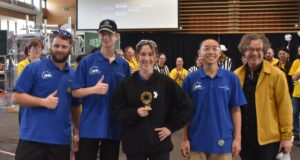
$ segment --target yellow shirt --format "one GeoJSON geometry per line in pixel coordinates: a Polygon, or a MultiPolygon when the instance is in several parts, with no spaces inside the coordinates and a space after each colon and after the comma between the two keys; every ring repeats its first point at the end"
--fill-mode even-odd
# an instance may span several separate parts
{"type": "MultiPolygon", "coordinates": [[[[300,72],[300,59],[296,59],[293,63],[291,68],[289,72],[290,77],[291,76],[295,75],[295,74],[300,72]]],[[[300,81],[298,80],[297,82],[296,80],[294,84],[293,97],[297,97],[300,98],[300,81]]]]}
{"type": "Polygon", "coordinates": [[[183,68],[183,69],[179,71],[177,68],[176,68],[172,69],[172,70],[169,75],[170,75],[170,77],[176,81],[178,85],[179,84],[181,87],[183,82],[183,81],[186,76],[188,75],[188,71],[187,70],[183,68]]]}
{"type": "Polygon", "coordinates": [[[135,57],[132,57],[131,61],[129,61],[127,60],[128,63],[130,67],[131,71],[131,73],[133,73],[138,70],[139,70],[139,65],[135,57]]]}
{"type": "Polygon", "coordinates": [[[30,62],[29,58],[27,58],[18,63],[18,65],[17,76],[21,76],[20,75],[23,70],[30,62]]]}
{"type": "Polygon", "coordinates": [[[279,62],[279,59],[275,58],[273,58],[272,61],[268,61],[274,66],[278,64],[277,63],[279,62]]]}
{"type": "MultiPolygon", "coordinates": [[[[263,145],[281,141],[282,140],[290,140],[293,134],[292,132],[293,124],[293,117],[291,99],[289,95],[288,86],[285,74],[279,69],[273,66],[268,62],[264,60],[263,63],[263,67],[259,75],[255,93],[255,103],[256,107],[257,123],[258,141],[260,145],[263,145]]],[[[245,75],[246,73],[245,64],[234,71],[239,78],[241,85],[243,86],[245,79],[245,75]]]]}

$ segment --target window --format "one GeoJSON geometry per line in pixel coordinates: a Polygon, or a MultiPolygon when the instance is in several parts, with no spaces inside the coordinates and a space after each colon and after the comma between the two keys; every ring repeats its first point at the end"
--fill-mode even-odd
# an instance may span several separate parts
{"type": "Polygon", "coordinates": [[[47,8],[47,5],[45,4],[47,4],[46,1],[47,0],[43,0],[41,1],[42,3],[42,8],[47,8]]]}

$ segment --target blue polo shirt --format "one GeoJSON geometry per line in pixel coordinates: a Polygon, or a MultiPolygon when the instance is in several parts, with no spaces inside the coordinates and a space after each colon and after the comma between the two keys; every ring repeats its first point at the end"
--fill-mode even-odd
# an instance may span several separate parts
{"type": "Polygon", "coordinates": [[[14,90],[15,91],[29,94],[36,97],[46,98],[48,96],[56,90],[57,90],[57,96],[59,100],[58,106],[54,109],[48,109],[44,107],[30,107],[20,106],[23,107],[20,126],[20,139],[25,140],[44,143],[55,144],[61,144],[66,145],[70,144],[71,134],[71,105],[79,105],[78,99],[73,99],[71,93],[71,86],[73,78],[75,72],[67,64],[66,66],[63,71],[62,71],[54,65],[51,59],[47,58],[39,61],[30,63],[22,72],[16,83],[14,90]]]}
{"type": "Polygon", "coordinates": [[[116,120],[112,118],[111,113],[110,102],[112,93],[117,87],[120,83],[125,77],[130,76],[130,69],[128,63],[122,58],[116,55],[116,57],[114,61],[110,63],[108,59],[103,56],[98,49],[98,51],[85,57],[81,60],[77,69],[74,81],[72,88],[75,89],[90,87],[94,86],[100,79],[104,75],[103,83],[107,83],[109,86],[108,92],[104,95],[96,95],[96,94],[85,96],[87,97],[82,98],[82,104],[83,106],[80,121],[79,133],[81,138],[95,138],[120,139],[120,130],[121,132],[120,124],[116,120]]]}
{"type": "Polygon", "coordinates": [[[231,108],[243,105],[247,103],[241,86],[237,76],[233,73],[220,68],[217,74],[214,78],[210,78],[201,68],[196,71],[189,74],[184,81],[183,86],[184,89],[191,97],[195,107],[195,112],[190,124],[189,135],[191,151],[197,152],[218,153],[231,153],[234,130],[231,112],[231,108]]]}

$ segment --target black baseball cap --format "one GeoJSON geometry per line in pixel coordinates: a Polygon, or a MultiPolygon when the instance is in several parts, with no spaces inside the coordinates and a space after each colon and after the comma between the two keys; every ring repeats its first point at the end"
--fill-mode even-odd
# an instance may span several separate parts
{"type": "Polygon", "coordinates": [[[115,22],[116,21],[114,21],[110,19],[106,19],[100,22],[98,32],[105,31],[111,32],[112,33],[116,33],[118,31],[117,26],[115,22]]]}

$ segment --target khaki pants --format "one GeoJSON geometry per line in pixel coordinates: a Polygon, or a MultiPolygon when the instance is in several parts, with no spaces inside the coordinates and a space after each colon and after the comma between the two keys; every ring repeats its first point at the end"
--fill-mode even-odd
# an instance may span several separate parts
{"type": "Polygon", "coordinates": [[[232,154],[230,153],[211,153],[195,152],[191,152],[191,155],[189,160],[233,160],[232,154]]]}

